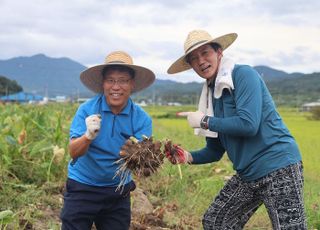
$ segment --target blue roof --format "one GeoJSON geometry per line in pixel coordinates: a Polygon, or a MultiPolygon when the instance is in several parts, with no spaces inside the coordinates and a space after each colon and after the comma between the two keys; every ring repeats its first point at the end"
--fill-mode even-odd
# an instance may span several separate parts
{"type": "Polygon", "coordinates": [[[36,101],[41,101],[43,100],[43,96],[30,93],[23,92],[19,92],[19,93],[9,95],[0,97],[0,100],[3,101],[17,101],[21,102],[36,101]]]}

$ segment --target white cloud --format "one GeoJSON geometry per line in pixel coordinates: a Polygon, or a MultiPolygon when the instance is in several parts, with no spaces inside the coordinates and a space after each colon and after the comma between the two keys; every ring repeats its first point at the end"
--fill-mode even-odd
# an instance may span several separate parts
{"type": "MultiPolygon", "coordinates": [[[[2,30],[0,37],[0,59],[7,59],[17,56],[28,56],[41,53],[54,57],[68,57],[88,66],[101,63],[106,55],[113,50],[123,49],[132,55],[135,63],[147,66],[152,69],[162,78],[172,78],[166,75],[166,70],[173,61],[183,54],[183,43],[188,32],[194,29],[205,29],[213,36],[218,36],[231,32],[237,32],[239,36],[236,42],[225,51],[225,55],[231,56],[238,62],[253,65],[266,65],[289,72],[302,72],[306,73],[320,71],[319,62],[320,47],[319,43],[320,37],[318,13],[320,2],[316,0],[285,0],[281,1],[263,0],[258,1],[250,0],[244,2],[239,0],[220,1],[216,0],[212,1],[196,0],[136,1],[124,0],[120,1],[84,0],[57,1],[35,0],[26,1],[10,0],[0,0],[0,26],[2,30]]],[[[199,80],[190,70],[183,75],[183,80],[178,76],[173,78],[183,81],[199,80]]]]}

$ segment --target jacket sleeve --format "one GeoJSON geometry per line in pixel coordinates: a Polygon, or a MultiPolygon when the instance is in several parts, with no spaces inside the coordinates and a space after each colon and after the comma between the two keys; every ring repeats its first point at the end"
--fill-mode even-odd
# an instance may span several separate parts
{"type": "Polygon", "coordinates": [[[192,164],[202,164],[209,163],[217,161],[219,161],[222,157],[225,151],[225,150],[221,144],[219,138],[206,138],[206,146],[202,149],[195,151],[193,151],[191,152],[193,160],[192,164]]]}
{"type": "Polygon", "coordinates": [[[216,117],[210,118],[209,125],[209,129],[213,131],[236,136],[254,136],[258,131],[260,125],[262,112],[262,98],[263,96],[262,81],[258,73],[252,68],[248,66],[241,66],[235,73],[234,80],[235,88],[234,92],[235,108],[235,113],[233,116],[220,118],[216,117]]]}

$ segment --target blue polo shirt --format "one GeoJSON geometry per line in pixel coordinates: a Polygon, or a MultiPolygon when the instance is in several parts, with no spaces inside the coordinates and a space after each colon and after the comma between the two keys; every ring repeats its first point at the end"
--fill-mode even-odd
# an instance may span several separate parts
{"type": "Polygon", "coordinates": [[[219,99],[214,99],[214,117],[210,118],[209,123],[209,130],[218,132],[218,138],[206,138],[207,143],[206,147],[198,151],[192,152],[194,164],[199,164],[212,162],[220,160],[224,153],[227,152],[229,158],[232,162],[235,169],[242,179],[248,181],[252,181],[260,178],[276,170],[301,161],[301,156],[297,144],[282,120],[276,109],[271,96],[264,82],[256,71],[249,66],[241,65],[236,65],[233,71],[232,76],[235,89],[230,92],[225,89],[222,95],[219,99]]]}
{"type": "MultiPolygon", "coordinates": [[[[134,136],[141,141],[142,135],[151,136],[152,134],[152,120],[144,110],[129,99],[125,108],[117,115],[113,114],[110,109],[103,94],[99,94],[91,99],[80,105],[71,124],[70,131],[70,138],[76,138],[82,136],[86,130],[85,118],[93,114],[100,114],[102,119],[100,131],[97,137],[91,143],[86,153],[75,161],[70,161],[68,168],[68,177],[82,183],[95,186],[118,186],[120,181],[119,177],[114,178],[117,168],[120,166],[114,162],[120,159],[119,152],[121,147],[125,142],[128,136],[134,136]]],[[[131,175],[125,183],[125,184],[131,181],[131,175]]]]}

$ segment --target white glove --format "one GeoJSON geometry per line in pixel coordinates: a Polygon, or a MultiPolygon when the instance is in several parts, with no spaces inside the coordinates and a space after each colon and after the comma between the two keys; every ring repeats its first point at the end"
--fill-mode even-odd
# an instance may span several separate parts
{"type": "Polygon", "coordinates": [[[187,121],[188,119],[189,125],[193,128],[200,128],[200,124],[203,117],[205,116],[203,112],[199,111],[195,111],[197,112],[189,112],[187,116],[187,121]]]}
{"type": "Polygon", "coordinates": [[[85,136],[88,138],[86,139],[92,140],[96,138],[99,132],[101,124],[101,115],[99,114],[95,114],[88,116],[85,120],[87,129],[85,133],[85,136]]]}

